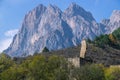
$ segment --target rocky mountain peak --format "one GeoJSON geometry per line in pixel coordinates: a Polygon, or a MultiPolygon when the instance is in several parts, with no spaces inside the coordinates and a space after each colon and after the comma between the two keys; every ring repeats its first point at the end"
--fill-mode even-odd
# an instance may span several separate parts
{"type": "Polygon", "coordinates": [[[77,10],[75,9],[83,10],[84,10],[84,9],[75,3],[71,3],[68,8],[70,9],[77,10]]]}
{"type": "Polygon", "coordinates": [[[28,12],[30,13],[26,14],[28,15],[32,16],[30,15],[35,15],[37,19],[39,17],[41,13],[43,13],[46,9],[46,7],[42,4],[40,4],[32,10],[28,12]]]}
{"type": "Polygon", "coordinates": [[[46,8],[44,5],[40,4],[32,10],[28,12],[25,16],[23,23],[28,23],[28,24],[36,21],[36,19],[41,18],[41,15],[45,12],[46,8]]]}
{"type": "Polygon", "coordinates": [[[47,8],[48,9],[56,11],[62,11],[55,5],[53,5],[49,4],[47,8]]]}
{"type": "Polygon", "coordinates": [[[112,15],[120,15],[120,10],[113,10],[112,15]]]}
{"type": "Polygon", "coordinates": [[[47,7],[42,4],[39,4],[38,6],[33,9],[34,10],[35,9],[36,10],[40,10],[45,8],[47,7]]]}
{"type": "Polygon", "coordinates": [[[80,16],[84,18],[85,20],[90,21],[94,21],[95,20],[90,12],[89,12],[85,10],[81,7],[75,3],[71,3],[69,7],[64,11],[65,15],[66,13],[68,17],[73,16],[80,16]]]}
{"type": "Polygon", "coordinates": [[[105,24],[103,25],[108,25],[108,24],[110,21],[110,19],[104,19],[99,23],[105,24]]]}
{"type": "Polygon", "coordinates": [[[46,14],[47,13],[51,15],[54,14],[52,15],[58,16],[63,12],[55,5],[53,5],[49,4],[46,10],[46,14]]]}
{"type": "Polygon", "coordinates": [[[101,23],[104,27],[104,30],[106,34],[110,34],[111,33],[115,30],[120,27],[120,10],[115,10],[112,12],[112,16],[111,14],[110,19],[105,19],[101,21],[101,23]]]}
{"type": "Polygon", "coordinates": [[[112,23],[116,22],[120,22],[120,10],[114,10],[110,18],[110,22],[112,23]]]}

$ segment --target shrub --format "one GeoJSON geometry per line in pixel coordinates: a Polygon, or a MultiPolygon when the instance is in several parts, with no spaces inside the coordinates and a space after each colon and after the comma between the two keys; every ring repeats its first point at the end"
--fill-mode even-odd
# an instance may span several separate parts
{"type": "Polygon", "coordinates": [[[74,69],[72,73],[74,78],[76,78],[76,80],[105,80],[103,67],[102,66],[91,64],[93,65],[86,65],[79,68],[74,69]]]}
{"type": "Polygon", "coordinates": [[[111,68],[107,68],[105,71],[105,79],[108,80],[120,80],[120,68],[116,67],[109,67],[111,68]]]}
{"type": "Polygon", "coordinates": [[[49,52],[49,49],[46,47],[45,47],[42,52],[49,52]]]}

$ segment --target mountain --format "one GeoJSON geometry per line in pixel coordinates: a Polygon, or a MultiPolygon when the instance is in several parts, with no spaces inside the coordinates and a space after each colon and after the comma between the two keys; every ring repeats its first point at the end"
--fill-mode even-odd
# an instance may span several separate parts
{"type": "Polygon", "coordinates": [[[111,33],[115,30],[120,27],[120,10],[114,10],[110,18],[111,19],[105,19],[101,21],[101,23],[104,27],[105,25],[104,30],[106,34],[107,34],[111,33]]]}
{"type": "Polygon", "coordinates": [[[116,16],[119,16],[119,11],[114,11],[110,19],[108,20],[104,20],[100,23],[97,23],[91,13],[83,9],[83,8],[78,5],[74,3],[72,3],[65,11],[61,11],[58,7],[54,5],[50,5],[46,7],[45,6],[41,4],[39,5],[28,13],[26,14],[21,27],[19,31],[14,37],[12,42],[8,48],[3,52],[13,57],[18,57],[18,56],[22,57],[30,55],[32,55],[36,52],[42,52],[42,51],[46,46],[50,51],[55,50],[57,50],[66,48],[74,46],[76,46],[80,43],[82,39],[88,39],[88,38],[92,40],[97,36],[100,36],[98,35],[109,33],[113,31],[112,26],[115,30],[120,25],[119,22],[119,17],[118,20],[116,16]],[[115,27],[114,25],[115,23],[115,27]]]}
{"type": "Polygon", "coordinates": [[[64,12],[64,19],[72,30],[73,34],[73,40],[72,38],[74,45],[76,45],[80,44],[81,40],[84,39],[88,38],[92,40],[93,38],[94,40],[94,37],[101,34],[101,33],[100,29],[101,30],[99,26],[98,25],[90,12],[86,11],[78,5],[77,5],[74,3],[70,5],[64,12]]]}

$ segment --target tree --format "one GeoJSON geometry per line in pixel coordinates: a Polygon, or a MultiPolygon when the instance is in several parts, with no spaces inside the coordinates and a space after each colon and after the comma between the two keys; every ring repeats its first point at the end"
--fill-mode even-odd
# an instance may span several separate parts
{"type": "Polygon", "coordinates": [[[1,73],[5,70],[12,66],[14,63],[9,56],[3,53],[1,54],[0,55],[0,73],[1,73]]]}
{"type": "Polygon", "coordinates": [[[45,47],[42,52],[49,52],[49,49],[46,47],[45,47]]]}
{"type": "Polygon", "coordinates": [[[13,65],[13,66],[6,70],[1,74],[1,80],[26,80],[27,75],[26,77],[27,74],[27,71],[23,68],[19,66],[15,65],[13,65]]]}
{"type": "Polygon", "coordinates": [[[79,68],[75,68],[73,69],[72,76],[77,80],[105,80],[104,74],[104,70],[103,70],[102,66],[91,64],[93,65],[88,65],[82,66],[79,68]]]}
{"type": "Polygon", "coordinates": [[[109,38],[112,43],[116,43],[115,36],[114,38],[113,34],[109,34],[109,38]]]}
{"type": "Polygon", "coordinates": [[[119,80],[120,78],[120,68],[118,67],[109,67],[111,68],[107,68],[105,71],[105,76],[106,80],[119,80]]]}

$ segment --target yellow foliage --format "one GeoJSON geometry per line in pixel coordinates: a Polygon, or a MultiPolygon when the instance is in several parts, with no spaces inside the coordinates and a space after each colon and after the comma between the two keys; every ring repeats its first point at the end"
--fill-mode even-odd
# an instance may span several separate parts
{"type": "Polygon", "coordinates": [[[105,76],[106,80],[117,80],[119,78],[120,72],[120,68],[118,67],[109,67],[111,68],[106,68],[105,71],[105,76]]]}
{"type": "Polygon", "coordinates": [[[109,34],[109,38],[114,44],[116,41],[113,35],[111,34],[109,34]]]}

